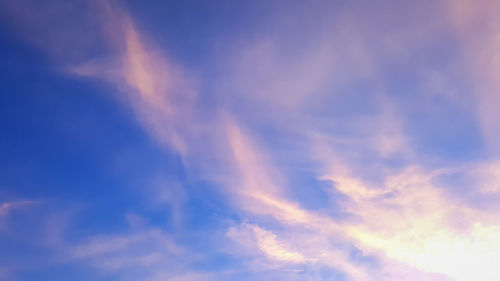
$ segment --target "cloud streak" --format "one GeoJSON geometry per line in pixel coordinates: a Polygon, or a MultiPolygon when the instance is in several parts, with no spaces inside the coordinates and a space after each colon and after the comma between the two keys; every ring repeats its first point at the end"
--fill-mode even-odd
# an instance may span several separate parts
{"type": "Polygon", "coordinates": [[[9,215],[12,212],[16,210],[25,208],[36,204],[40,202],[39,201],[31,200],[18,200],[14,201],[2,202],[0,205],[0,217],[5,217],[9,215]]]}

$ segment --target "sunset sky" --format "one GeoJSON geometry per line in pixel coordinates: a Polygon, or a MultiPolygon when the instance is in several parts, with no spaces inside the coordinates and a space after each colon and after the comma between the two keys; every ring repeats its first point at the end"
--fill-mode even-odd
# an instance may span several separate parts
{"type": "Polygon", "coordinates": [[[500,2],[495,0],[327,0],[296,1],[292,0],[65,0],[0,0],[0,281],[472,281],[500,281],[500,57],[500,2]]]}

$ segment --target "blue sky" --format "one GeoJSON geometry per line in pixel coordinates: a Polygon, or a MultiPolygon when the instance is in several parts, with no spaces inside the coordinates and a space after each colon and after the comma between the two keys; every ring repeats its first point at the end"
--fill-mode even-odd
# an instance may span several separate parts
{"type": "Polygon", "coordinates": [[[500,240],[500,142],[499,23],[495,12],[500,6],[494,1],[356,1],[80,1],[0,1],[0,280],[40,280],[195,281],[227,280],[386,281],[494,281],[499,280],[500,240]]]}

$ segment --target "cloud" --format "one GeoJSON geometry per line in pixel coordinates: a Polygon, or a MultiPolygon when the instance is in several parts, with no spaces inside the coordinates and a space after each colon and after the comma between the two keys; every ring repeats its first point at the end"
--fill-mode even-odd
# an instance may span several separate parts
{"type": "Polygon", "coordinates": [[[259,216],[271,216],[286,229],[287,236],[292,237],[288,245],[300,245],[308,251],[311,255],[305,255],[295,250],[290,250],[279,240],[275,234],[256,225],[246,224],[236,228],[230,228],[227,235],[246,247],[251,249],[255,247],[269,259],[280,262],[293,264],[302,263],[318,263],[333,269],[344,272],[355,280],[368,280],[365,272],[356,265],[348,260],[348,254],[332,245],[328,246],[327,237],[338,235],[337,243],[345,242],[338,227],[338,223],[322,215],[311,212],[301,208],[297,202],[290,201],[285,195],[285,185],[279,183],[280,176],[274,165],[265,159],[262,148],[257,148],[233,121],[228,121],[228,137],[231,144],[238,176],[240,181],[228,188],[237,189],[232,192],[239,208],[259,216]],[[307,234],[299,235],[306,230],[307,234]]]}
{"type": "Polygon", "coordinates": [[[8,225],[8,220],[16,213],[20,211],[24,211],[42,203],[42,201],[40,200],[10,200],[12,201],[7,201],[0,203],[0,230],[4,230],[8,225]]]}
{"type": "Polygon", "coordinates": [[[284,246],[282,242],[278,240],[276,235],[256,225],[245,223],[238,227],[231,227],[228,231],[226,235],[230,238],[238,242],[249,249],[255,248],[255,246],[271,260],[279,262],[292,263],[305,263],[309,261],[303,254],[291,250],[284,246]]]}
{"type": "Polygon", "coordinates": [[[97,78],[109,82],[125,95],[124,99],[129,102],[141,124],[158,139],[159,143],[165,143],[180,154],[187,154],[187,149],[184,138],[190,130],[183,125],[191,117],[192,101],[195,93],[193,84],[180,68],[166,58],[158,48],[145,39],[143,34],[139,33],[133,22],[119,6],[107,4],[103,10],[106,17],[105,23],[114,35],[110,39],[108,43],[111,52],[108,56],[92,59],[78,65],[74,65],[68,68],[69,72],[80,76],[97,78]]]}
{"type": "MultiPolygon", "coordinates": [[[[438,184],[438,179],[450,170],[470,178],[474,194],[498,194],[498,166],[496,162],[467,165],[468,171],[449,163],[438,169],[415,144],[422,131],[409,133],[418,123],[414,118],[415,104],[425,100],[404,75],[414,75],[408,68],[427,73],[431,67],[419,63],[413,54],[430,51],[427,40],[436,38],[447,25],[436,19],[422,22],[422,16],[433,8],[415,5],[416,11],[396,6],[391,14],[407,11],[400,17],[382,18],[376,13],[394,6],[388,2],[376,7],[351,4],[336,10],[326,6],[314,11],[319,18],[299,32],[281,27],[244,42],[244,47],[232,50],[221,59],[223,84],[214,86],[214,97],[223,101],[209,114],[203,115],[196,83],[187,71],[156,45],[118,5],[101,4],[105,26],[114,32],[106,41],[109,53],[66,68],[68,73],[81,77],[93,77],[108,82],[118,90],[119,98],[126,101],[142,126],[160,144],[182,156],[187,172],[215,182],[230,204],[229,212],[253,223],[237,223],[228,227],[222,240],[230,238],[241,246],[230,254],[255,261],[247,270],[259,272],[254,266],[288,273],[312,272],[324,269],[342,274],[349,280],[476,280],[491,281],[500,279],[500,272],[494,263],[500,259],[500,214],[467,204],[451,187],[438,184]],[[327,202],[320,208],[307,208],[298,192],[308,193],[326,182],[330,185],[322,195],[327,202]],[[294,182],[296,170],[313,177],[308,183],[294,182]]],[[[200,280],[221,277],[190,271],[192,264],[198,257],[175,243],[170,235],[156,229],[148,229],[140,217],[129,215],[128,219],[136,232],[93,236],[71,243],[63,242],[60,246],[69,258],[109,271],[148,270],[147,278],[154,280],[200,280]]],[[[494,146],[498,130],[496,66],[497,28],[493,25],[485,31],[475,33],[482,17],[492,18],[495,5],[485,1],[478,5],[465,1],[458,1],[437,9],[439,13],[451,9],[451,17],[464,41],[464,50],[476,54],[463,60],[471,69],[477,102],[476,113],[486,141],[494,146]]],[[[168,193],[155,192],[156,199],[170,203],[181,221],[182,204],[188,200],[188,192],[177,186],[168,193]]],[[[440,81],[449,78],[444,74],[423,87],[428,91],[440,91],[440,81]]],[[[25,202],[0,204],[0,216],[4,216],[25,202]]],[[[456,96],[448,94],[443,111],[449,110],[456,96]]],[[[292,23],[301,13],[291,6],[292,23]]]]}
{"type": "Polygon", "coordinates": [[[39,201],[33,200],[18,200],[14,201],[2,202],[0,205],[0,217],[4,217],[9,215],[9,214],[15,210],[21,209],[40,203],[39,201]]]}
{"type": "Polygon", "coordinates": [[[495,162],[491,163],[484,163],[472,168],[469,172],[473,179],[477,190],[483,193],[491,195],[500,193],[500,163],[495,162]]]}
{"type": "MultiPolygon", "coordinates": [[[[234,186],[239,207],[258,216],[268,215],[275,219],[288,237],[293,237],[289,244],[302,246],[301,251],[291,250],[281,246],[274,234],[257,226],[245,225],[239,231],[232,227],[227,235],[245,245],[253,245],[268,258],[286,262],[287,253],[291,256],[289,264],[314,260],[347,273],[355,280],[368,279],[368,275],[377,275],[388,280],[413,280],[469,280],[475,276],[481,276],[482,280],[497,280],[499,272],[491,261],[497,260],[500,250],[498,245],[499,229],[494,219],[488,219],[493,215],[471,207],[459,200],[442,187],[436,186],[435,180],[450,169],[427,170],[413,165],[402,169],[382,170],[381,181],[370,184],[355,175],[357,171],[334,155],[323,152],[322,159],[329,174],[320,176],[320,180],[330,180],[337,191],[346,196],[346,199],[334,199],[340,202],[342,209],[352,218],[342,221],[337,221],[321,214],[303,209],[298,203],[286,198],[287,184],[279,180],[283,177],[265,156],[265,150],[255,146],[234,122],[230,122],[228,136],[234,156],[240,182],[234,186]],[[367,255],[381,262],[381,268],[375,269],[369,266],[362,266],[349,259],[350,247],[329,247],[315,242],[332,236],[338,244],[353,245],[367,255]],[[315,230],[300,238],[295,237],[309,230],[315,230]]],[[[491,174],[492,168],[478,167],[478,172],[491,174]]],[[[485,176],[478,181],[488,183],[485,176]]],[[[323,145],[311,145],[319,149],[323,145]]],[[[485,191],[480,187],[477,192],[485,191]]]]}
{"type": "Polygon", "coordinates": [[[148,268],[159,264],[165,266],[173,263],[173,257],[187,255],[186,250],[176,244],[171,237],[157,230],[147,230],[136,233],[113,235],[88,237],[83,241],[75,245],[69,245],[65,246],[71,259],[82,259],[89,262],[94,266],[104,269],[111,270],[123,270],[138,267],[148,268]]]}
{"type": "Polygon", "coordinates": [[[497,258],[500,253],[499,242],[497,238],[500,233],[498,226],[489,221],[485,220],[486,216],[480,212],[458,204],[452,200],[441,190],[432,184],[432,179],[434,175],[410,168],[400,173],[387,178],[384,185],[384,189],[371,193],[358,193],[359,189],[370,190],[367,186],[363,184],[353,189],[349,182],[333,180],[341,191],[353,199],[346,206],[349,211],[357,215],[362,220],[358,223],[345,228],[349,236],[360,242],[360,246],[368,251],[373,250],[380,250],[388,257],[426,272],[440,273],[455,280],[469,280],[478,276],[483,280],[496,280],[499,273],[491,262],[497,258]]]}
{"type": "Polygon", "coordinates": [[[207,256],[203,253],[199,253],[190,249],[190,245],[184,243],[181,233],[172,233],[162,228],[151,226],[149,222],[141,221],[142,225],[133,225],[128,228],[105,232],[97,229],[94,234],[83,233],[78,235],[73,232],[82,221],[78,219],[83,213],[74,214],[66,217],[70,211],[68,208],[51,206],[57,215],[45,209],[38,213],[34,224],[28,225],[23,225],[23,234],[5,241],[12,241],[13,245],[21,245],[29,250],[25,253],[14,252],[2,268],[9,280],[20,280],[22,274],[29,273],[37,273],[40,269],[57,267],[69,265],[84,269],[88,278],[98,275],[117,280],[181,280],[198,276],[198,280],[215,280],[210,277],[214,272],[196,268],[196,265],[207,261],[207,256]],[[29,233],[28,228],[37,228],[37,233],[29,233]],[[32,249],[36,249],[37,253],[44,256],[42,260],[39,255],[33,255],[32,249]],[[62,212],[66,216],[59,216],[62,212]]]}
{"type": "Polygon", "coordinates": [[[500,42],[499,38],[500,30],[496,13],[494,11],[499,8],[498,2],[486,0],[476,1],[462,0],[460,1],[447,1],[448,15],[461,44],[461,55],[458,59],[461,65],[464,69],[466,79],[469,82],[471,94],[475,97],[475,110],[483,136],[485,142],[490,150],[497,152],[496,145],[500,139],[499,131],[500,127],[499,117],[497,108],[500,106],[500,96],[498,93],[500,86],[498,82],[497,75],[500,69],[500,60],[498,59],[500,50],[500,42]]]}
{"type": "Polygon", "coordinates": [[[342,223],[305,210],[292,203],[287,203],[295,207],[290,213],[300,212],[307,215],[307,220],[290,220],[280,213],[290,209],[259,208],[253,212],[259,215],[266,212],[274,217],[285,230],[281,230],[289,239],[288,244],[301,248],[300,253],[283,247],[274,234],[254,225],[245,224],[239,228],[230,228],[228,236],[251,249],[255,247],[268,258],[292,264],[302,262],[321,263],[346,272],[355,280],[372,280],[361,272],[389,280],[467,280],[480,275],[482,280],[497,280],[499,272],[495,268],[494,263],[500,253],[499,240],[499,229],[494,220],[489,220],[490,215],[462,204],[454,200],[443,190],[433,185],[433,179],[439,176],[440,172],[426,172],[416,168],[409,168],[400,172],[394,172],[384,180],[383,188],[376,188],[353,176],[348,172],[336,169],[332,173],[340,176],[322,177],[332,181],[336,189],[348,197],[343,204],[344,210],[355,217],[342,223]],[[344,243],[354,245],[367,255],[376,258],[382,267],[374,270],[371,266],[357,264],[355,260],[349,260],[350,247],[336,247],[328,246],[327,237],[334,237],[338,246],[344,243]]]}

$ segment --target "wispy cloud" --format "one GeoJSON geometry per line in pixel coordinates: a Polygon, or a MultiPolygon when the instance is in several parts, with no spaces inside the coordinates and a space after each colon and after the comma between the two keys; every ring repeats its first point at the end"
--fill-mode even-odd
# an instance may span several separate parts
{"type": "Polygon", "coordinates": [[[139,121],[161,142],[170,146],[181,154],[187,153],[187,147],[184,139],[191,128],[185,127],[185,122],[191,118],[192,109],[192,100],[194,96],[194,85],[178,66],[165,57],[159,49],[147,40],[137,30],[133,22],[119,6],[106,4],[102,12],[105,16],[104,24],[110,28],[113,35],[108,42],[111,53],[103,58],[96,58],[84,63],[69,68],[69,72],[82,76],[89,76],[104,80],[109,82],[125,95],[125,100],[129,101],[139,121]]]}
{"type": "Polygon", "coordinates": [[[87,260],[91,264],[97,267],[108,270],[121,270],[135,268],[148,268],[160,264],[164,266],[171,264],[174,257],[180,258],[187,255],[186,250],[176,244],[171,237],[157,230],[149,230],[144,232],[106,236],[89,237],[80,243],[75,245],[70,245],[66,247],[70,258],[87,260]]]}
{"type": "Polygon", "coordinates": [[[372,250],[381,250],[387,257],[404,263],[427,272],[441,273],[455,280],[469,280],[478,276],[485,280],[494,280],[498,277],[498,273],[490,261],[495,260],[500,252],[498,248],[498,226],[487,220],[485,214],[456,203],[432,183],[433,175],[412,168],[387,178],[383,189],[376,192],[356,192],[361,189],[371,190],[363,185],[351,188],[349,182],[335,181],[337,187],[352,199],[347,205],[348,210],[361,218],[360,223],[347,227],[348,235],[360,242],[360,246],[365,248],[368,253],[372,250]]]}
{"type": "Polygon", "coordinates": [[[13,211],[24,208],[40,203],[40,201],[32,200],[18,200],[14,201],[2,202],[0,205],[0,217],[4,217],[8,215],[13,211]]]}
{"type": "Polygon", "coordinates": [[[488,0],[472,1],[463,0],[461,1],[447,1],[449,16],[457,34],[461,41],[461,51],[464,55],[460,59],[460,63],[465,69],[465,74],[470,85],[470,90],[475,98],[475,109],[483,134],[484,139],[490,149],[497,153],[496,144],[500,138],[499,132],[500,126],[498,111],[496,110],[500,104],[499,96],[497,93],[500,88],[498,83],[497,74],[500,68],[499,55],[500,46],[498,22],[497,15],[493,12],[500,7],[497,2],[488,0]]]}
{"type": "Polygon", "coordinates": [[[30,211],[33,207],[42,203],[42,200],[10,200],[12,201],[7,201],[0,203],[0,231],[8,228],[8,224],[11,218],[19,212],[26,211],[30,211]]]}
{"type": "MultiPolygon", "coordinates": [[[[243,48],[236,43],[216,61],[217,83],[211,90],[219,103],[209,110],[203,107],[197,82],[190,72],[154,43],[152,35],[142,31],[119,5],[106,3],[98,6],[104,18],[103,26],[112,31],[106,41],[107,53],[64,68],[72,75],[101,79],[113,85],[144,128],[156,142],[181,156],[186,172],[214,184],[237,219],[225,224],[219,243],[232,241],[240,245],[228,252],[237,258],[250,260],[241,271],[284,271],[283,280],[299,272],[318,272],[325,269],[355,281],[370,280],[475,280],[492,281],[500,279],[496,263],[500,258],[500,210],[481,208],[469,202],[442,177],[459,174],[458,185],[473,186],[467,193],[472,199],[498,195],[499,166],[493,159],[471,163],[450,163],[444,155],[423,150],[422,139],[435,138],[428,132],[438,132],[442,128],[419,120],[458,112],[476,115],[486,141],[493,151],[498,132],[496,66],[497,30],[492,12],[497,4],[484,0],[477,5],[466,0],[440,5],[414,4],[410,8],[387,2],[376,7],[351,3],[335,9],[326,4],[311,9],[318,17],[299,32],[280,25],[280,21],[292,22],[301,16],[300,7],[290,6],[291,15],[273,18],[275,29],[244,40],[243,48]],[[458,30],[462,50],[476,54],[449,58],[455,62],[439,63],[435,39],[458,30]],[[447,76],[471,76],[472,95],[450,88],[447,76]],[[321,193],[321,207],[309,208],[300,194],[321,193]],[[467,71],[450,74],[438,72],[448,69],[449,64],[471,66],[467,71]],[[428,93],[441,92],[439,114],[427,109],[437,96],[428,93]],[[461,94],[478,102],[472,106],[454,104],[461,94]],[[480,28],[484,16],[493,22],[486,31],[480,28]],[[379,17],[393,7],[397,16],[379,17]],[[307,182],[293,181],[302,175],[307,175],[307,182]],[[421,22],[431,9],[430,21],[421,22]]],[[[164,231],[147,226],[147,219],[129,214],[127,218],[133,230],[123,233],[90,236],[73,243],[64,241],[58,246],[68,259],[109,271],[149,270],[145,280],[210,280],[231,275],[223,270],[206,273],[192,269],[194,262],[207,257],[198,255],[164,231]]],[[[170,203],[179,221],[184,218],[182,205],[189,200],[190,192],[177,186],[166,193],[154,192],[155,200],[170,203]]],[[[20,201],[0,204],[0,217],[31,203],[20,201]]]]}
{"type": "MultiPolygon", "coordinates": [[[[400,276],[406,270],[414,270],[439,274],[458,280],[469,280],[479,275],[485,280],[493,280],[498,277],[493,265],[487,262],[476,264],[477,260],[496,260],[498,251],[485,248],[473,241],[481,241],[497,250],[498,227],[485,220],[480,212],[454,202],[444,191],[433,183],[434,173],[408,162],[400,169],[386,169],[376,184],[368,184],[360,177],[354,176],[363,165],[351,167],[358,155],[340,153],[326,162],[327,172],[315,171],[319,179],[331,181],[337,191],[347,197],[339,202],[342,210],[353,217],[344,221],[336,221],[323,214],[309,211],[290,198],[293,186],[272,162],[273,153],[256,144],[235,117],[227,114],[213,125],[226,131],[221,142],[227,142],[229,150],[219,149],[214,152],[232,170],[222,181],[227,186],[228,196],[234,200],[239,208],[257,219],[270,216],[286,230],[287,236],[297,238],[307,231],[305,243],[291,242],[292,245],[301,244],[302,249],[288,249],[277,235],[256,225],[246,225],[230,228],[228,236],[236,240],[250,240],[268,259],[291,264],[316,262],[344,272],[354,280],[368,280],[370,275],[400,276]],[[383,264],[379,269],[360,264],[349,256],[349,252],[357,248],[383,264]],[[330,247],[321,247],[317,241],[325,241],[331,236],[336,237],[330,247]],[[399,271],[394,269],[396,263],[404,265],[399,271]]],[[[233,72],[231,89],[249,101],[254,110],[271,106],[279,110],[265,114],[266,118],[274,121],[270,125],[298,132],[306,139],[311,135],[337,136],[347,139],[348,150],[362,149],[377,157],[385,158],[400,155],[406,161],[415,161],[414,152],[404,131],[404,123],[395,121],[399,114],[389,107],[390,95],[379,94],[366,106],[381,105],[368,124],[379,124],[380,128],[373,130],[353,122],[358,116],[343,116],[337,120],[345,125],[335,125],[338,129],[349,128],[352,136],[325,133],[317,124],[299,122],[295,128],[289,126],[282,117],[289,116],[293,119],[310,114],[310,109],[303,105],[306,99],[316,98],[321,101],[324,91],[340,90],[342,83],[329,80],[339,66],[346,66],[346,59],[359,63],[347,76],[353,84],[362,79],[373,79],[374,85],[382,91],[386,80],[373,72],[373,63],[384,51],[367,48],[362,39],[365,31],[357,25],[344,25],[358,30],[358,37],[348,36],[348,41],[356,46],[358,51],[345,53],[335,39],[325,39],[321,50],[304,48],[304,54],[290,69],[290,61],[276,52],[272,44],[265,44],[243,55],[242,68],[233,72]],[[359,134],[367,137],[365,142],[356,141],[359,134]],[[270,73],[260,77],[250,73],[270,73]],[[332,54],[343,53],[342,60],[332,54]],[[345,122],[352,122],[353,128],[346,127],[345,122]],[[367,70],[360,73],[359,68],[367,70]]],[[[190,149],[184,140],[189,132],[172,129],[181,116],[189,115],[192,108],[175,105],[176,95],[190,94],[190,88],[173,86],[180,80],[162,56],[147,48],[131,21],[127,19],[123,23],[125,51],[122,56],[124,82],[137,94],[132,101],[137,114],[156,138],[184,152],[190,149]]],[[[325,161],[322,152],[311,150],[314,154],[301,153],[290,157],[305,157],[313,161],[325,161]]],[[[190,126],[204,126],[202,122],[190,116],[190,126]]],[[[321,147],[312,140],[311,147],[321,147]]],[[[338,144],[329,149],[338,150],[338,144]]]]}
{"type": "Polygon", "coordinates": [[[279,262],[292,263],[305,263],[309,261],[303,254],[291,250],[278,240],[276,235],[256,225],[245,223],[238,227],[232,227],[228,230],[227,235],[230,238],[238,242],[249,249],[253,249],[255,246],[271,260],[279,262]]]}

